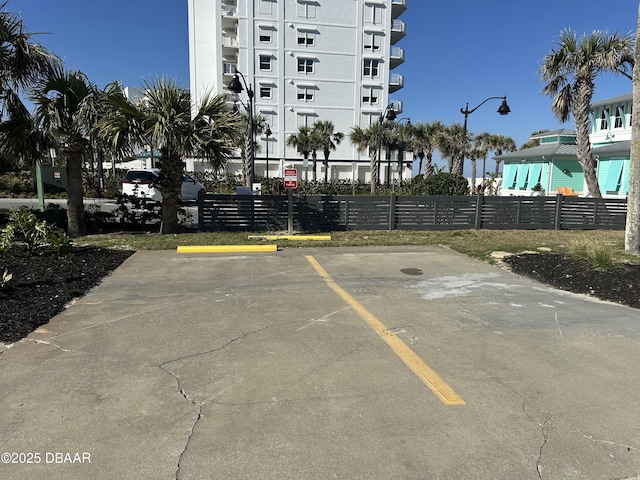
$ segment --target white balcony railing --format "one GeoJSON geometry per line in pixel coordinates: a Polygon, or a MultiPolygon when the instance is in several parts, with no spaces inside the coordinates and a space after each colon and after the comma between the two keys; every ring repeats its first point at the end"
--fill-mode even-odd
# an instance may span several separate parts
{"type": "Polygon", "coordinates": [[[222,5],[222,16],[225,17],[229,17],[233,18],[237,17],[237,8],[235,7],[222,5]]]}

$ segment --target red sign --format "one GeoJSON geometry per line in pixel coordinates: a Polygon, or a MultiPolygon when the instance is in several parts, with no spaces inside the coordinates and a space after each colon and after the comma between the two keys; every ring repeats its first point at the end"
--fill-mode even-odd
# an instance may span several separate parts
{"type": "Polygon", "coordinates": [[[297,170],[295,169],[285,169],[284,172],[284,187],[293,189],[297,188],[297,170]]]}

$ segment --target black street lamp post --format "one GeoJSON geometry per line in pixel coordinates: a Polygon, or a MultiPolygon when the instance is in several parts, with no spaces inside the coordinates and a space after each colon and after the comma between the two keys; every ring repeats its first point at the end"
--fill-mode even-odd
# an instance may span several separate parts
{"type": "Polygon", "coordinates": [[[376,196],[379,192],[380,181],[381,167],[381,152],[382,148],[383,126],[385,120],[394,121],[396,117],[394,106],[391,104],[389,104],[382,113],[379,118],[378,138],[377,167],[377,174],[376,178],[375,190],[376,196]]]}
{"type": "MultiPolygon", "coordinates": [[[[466,106],[463,110],[461,107],[460,111],[464,116],[463,135],[464,133],[465,138],[468,132],[467,125],[467,120],[469,115],[475,111],[489,100],[498,99],[502,100],[501,104],[497,111],[501,115],[506,115],[510,113],[510,109],[507,103],[507,96],[492,96],[494,97],[489,97],[483,101],[473,109],[469,110],[468,102],[467,101],[466,106]]],[[[464,168],[464,157],[463,160],[463,164],[462,168],[464,168]]],[[[475,179],[472,180],[475,182],[475,179]]]]}
{"type": "Polygon", "coordinates": [[[255,171],[254,135],[253,101],[254,96],[254,92],[251,84],[247,84],[245,77],[241,72],[236,70],[233,78],[229,84],[228,89],[238,96],[243,89],[247,91],[248,102],[245,106],[248,114],[249,132],[248,131],[249,139],[247,143],[247,149],[248,163],[246,175],[246,186],[251,189],[253,184],[255,171]],[[240,81],[239,75],[242,79],[242,84],[240,81]]]}
{"type": "Polygon", "coordinates": [[[266,142],[266,175],[265,175],[268,180],[269,177],[269,138],[272,134],[272,132],[269,126],[270,125],[267,125],[265,130],[266,142]]]}

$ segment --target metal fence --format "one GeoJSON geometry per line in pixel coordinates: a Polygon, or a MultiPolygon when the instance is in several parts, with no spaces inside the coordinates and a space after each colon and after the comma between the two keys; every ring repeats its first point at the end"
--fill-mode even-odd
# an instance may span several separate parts
{"type": "MultiPolygon", "coordinates": [[[[602,199],[558,196],[523,197],[464,196],[391,196],[293,196],[293,228],[298,231],[382,230],[509,229],[605,229],[620,230],[625,228],[627,204],[626,199],[602,199]]],[[[253,195],[225,195],[201,194],[198,200],[198,223],[200,231],[282,231],[288,228],[288,196],[253,195]]]]}

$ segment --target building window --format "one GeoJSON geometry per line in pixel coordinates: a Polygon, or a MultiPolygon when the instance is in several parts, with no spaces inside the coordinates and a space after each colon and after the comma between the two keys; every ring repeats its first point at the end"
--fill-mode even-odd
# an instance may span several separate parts
{"type": "Polygon", "coordinates": [[[298,86],[297,93],[297,98],[299,101],[306,102],[313,102],[314,100],[314,93],[315,89],[314,87],[298,86]]]}
{"type": "Polygon", "coordinates": [[[316,116],[314,115],[316,114],[308,113],[298,113],[297,118],[297,126],[300,127],[311,127],[314,125],[316,116]]]}
{"type": "Polygon", "coordinates": [[[302,0],[298,0],[297,10],[297,14],[299,18],[303,18],[310,19],[316,17],[316,6],[315,1],[302,0]]]}
{"type": "Polygon", "coordinates": [[[272,97],[272,87],[269,85],[260,85],[259,92],[259,97],[262,99],[271,99],[272,97]]]}
{"type": "Polygon", "coordinates": [[[609,122],[608,116],[609,118],[609,112],[607,108],[603,108],[601,111],[600,118],[600,130],[608,130],[609,126],[608,124],[609,122]]]}
{"type": "Polygon", "coordinates": [[[367,25],[381,25],[383,22],[383,6],[375,4],[365,4],[364,19],[364,23],[367,25]]]}
{"type": "Polygon", "coordinates": [[[376,51],[380,50],[381,46],[382,39],[382,35],[378,33],[365,32],[364,39],[364,49],[367,51],[376,51]]]}
{"type": "Polygon", "coordinates": [[[269,44],[272,43],[272,34],[273,30],[269,28],[260,27],[259,32],[259,40],[261,43],[265,43],[269,44]]]}
{"type": "Polygon", "coordinates": [[[267,55],[260,55],[259,58],[259,69],[262,71],[271,71],[271,56],[267,55]]]}
{"type": "Polygon", "coordinates": [[[624,107],[625,106],[617,106],[616,109],[616,113],[614,121],[614,128],[623,128],[624,107]]]}
{"type": "Polygon", "coordinates": [[[370,127],[379,122],[380,113],[379,112],[377,113],[364,113],[363,112],[361,125],[368,127],[370,127]]]}
{"type": "Polygon", "coordinates": [[[364,59],[364,64],[363,73],[364,77],[373,78],[378,77],[379,67],[379,61],[374,59],[364,59]]]}
{"type": "Polygon", "coordinates": [[[259,13],[263,15],[271,15],[273,12],[273,4],[276,2],[273,0],[259,0],[259,13]]]}
{"type": "Polygon", "coordinates": [[[311,47],[315,45],[315,32],[307,31],[298,31],[297,37],[297,41],[298,45],[303,46],[311,47]]]}
{"type": "Polygon", "coordinates": [[[298,66],[297,71],[300,73],[312,74],[314,70],[314,63],[313,59],[305,58],[298,58],[298,66]]]}
{"type": "Polygon", "coordinates": [[[379,88],[367,86],[363,88],[362,103],[369,105],[377,105],[379,97],[379,88]]]}

